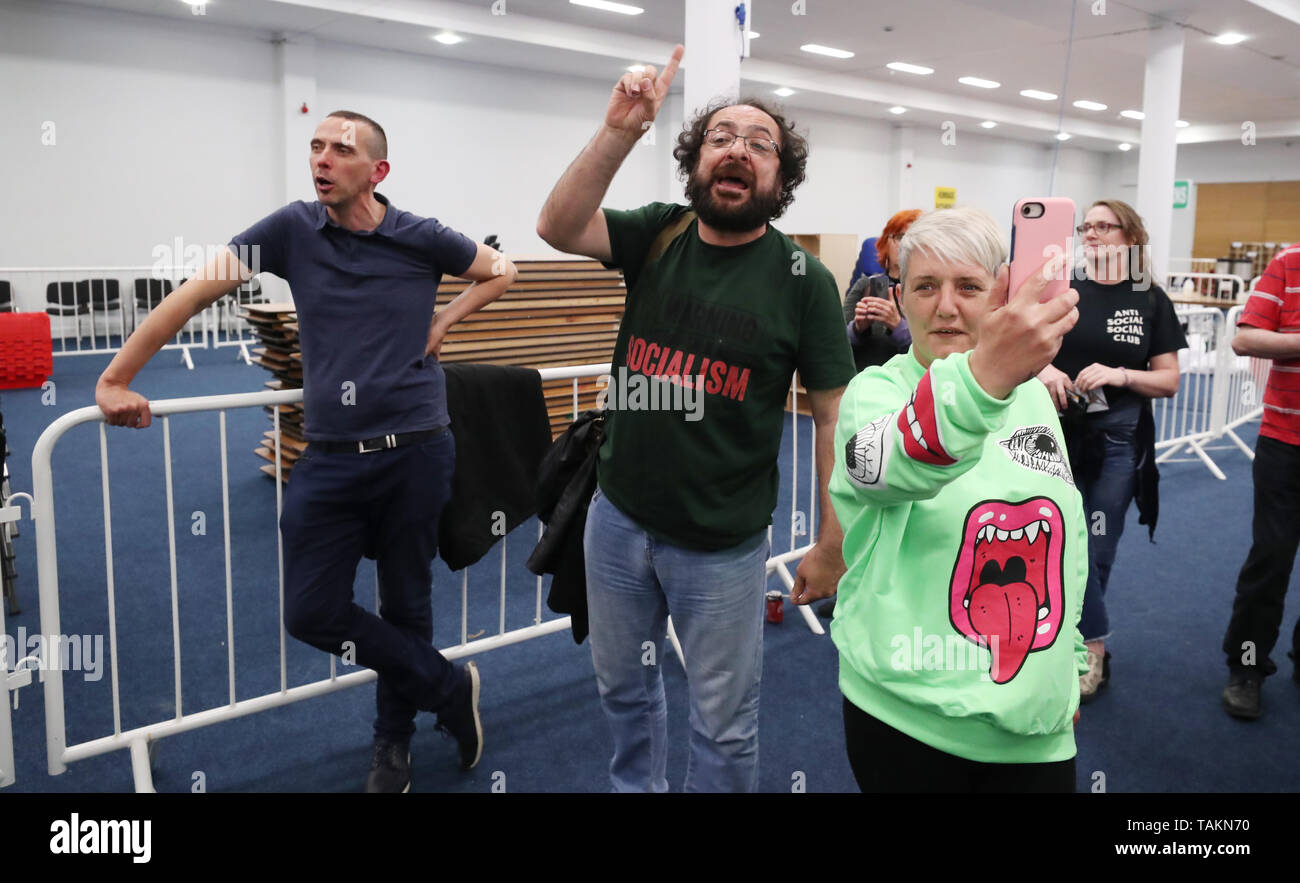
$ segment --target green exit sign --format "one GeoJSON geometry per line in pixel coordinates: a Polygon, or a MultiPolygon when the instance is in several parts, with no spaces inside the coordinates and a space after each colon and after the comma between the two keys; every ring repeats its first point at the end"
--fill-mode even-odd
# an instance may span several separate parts
{"type": "Polygon", "coordinates": [[[1184,180],[1176,180],[1174,183],[1174,195],[1173,208],[1178,209],[1186,208],[1189,200],[1190,181],[1184,180]]]}

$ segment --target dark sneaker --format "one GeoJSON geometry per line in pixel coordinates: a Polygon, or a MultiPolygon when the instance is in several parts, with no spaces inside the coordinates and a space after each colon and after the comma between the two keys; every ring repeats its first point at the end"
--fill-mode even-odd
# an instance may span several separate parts
{"type": "Polygon", "coordinates": [[[365,784],[365,793],[407,793],[410,788],[410,756],[408,744],[377,739],[374,744],[371,768],[365,784]]]}
{"type": "Polygon", "coordinates": [[[451,735],[458,743],[461,770],[470,770],[480,761],[483,747],[483,734],[479,712],[480,680],[475,661],[471,661],[464,666],[468,683],[463,693],[455,702],[439,711],[437,728],[451,735]]]}
{"type": "Polygon", "coordinates": [[[1262,716],[1260,699],[1261,679],[1252,675],[1233,674],[1222,694],[1222,701],[1225,711],[1231,716],[1242,719],[1253,720],[1262,716]]]}

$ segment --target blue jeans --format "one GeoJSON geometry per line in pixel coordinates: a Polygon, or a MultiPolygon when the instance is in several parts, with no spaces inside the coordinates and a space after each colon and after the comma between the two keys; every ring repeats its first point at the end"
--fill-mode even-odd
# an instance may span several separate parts
{"type": "Polygon", "coordinates": [[[1137,452],[1136,441],[1136,427],[1139,411],[1127,409],[1092,418],[1104,433],[1104,453],[1099,475],[1094,480],[1081,482],[1080,487],[1089,534],[1089,569],[1079,628],[1085,641],[1104,640],[1110,636],[1110,627],[1104,599],[1129,505],[1135,493],[1137,452]]]}
{"type": "Polygon", "coordinates": [[[610,773],[615,792],[666,792],[667,715],[662,672],[667,617],[671,614],[683,651],[690,696],[690,747],[684,791],[751,792],[757,789],[759,688],[761,675],[764,599],[769,548],[765,530],[733,548],[715,552],[694,551],[655,539],[613,505],[598,488],[592,500],[584,536],[591,649],[602,706],[615,741],[610,773]]]}

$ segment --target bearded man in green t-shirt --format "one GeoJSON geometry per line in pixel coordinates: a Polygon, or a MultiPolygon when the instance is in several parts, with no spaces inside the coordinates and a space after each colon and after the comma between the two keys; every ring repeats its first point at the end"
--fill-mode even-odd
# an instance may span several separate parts
{"type": "Polygon", "coordinates": [[[584,539],[592,655],[601,699],[614,739],[611,781],[618,791],[666,791],[666,707],[659,665],[670,614],[682,647],[691,699],[691,742],[684,787],[686,791],[753,791],[757,788],[758,708],[769,521],[776,502],[784,404],[795,369],[809,392],[817,434],[815,445],[821,492],[821,538],[799,565],[791,599],[801,605],[833,594],[844,569],[840,530],[826,493],[838,399],[855,370],[843,331],[837,286],[829,270],[768,224],[787,208],[804,176],[808,144],[779,113],[760,102],[710,105],[685,128],[674,151],[691,206],[654,203],[629,212],[599,208],[616,171],[653,121],[668,91],[684,50],[678,46],[661,76],[652,68],[624,75],[614,89],[603,124],[551,193],[539,219],[538,234],[560,251],[590,256],[623,270],[628,295],[604,398],[610,414],[584,539]]]}

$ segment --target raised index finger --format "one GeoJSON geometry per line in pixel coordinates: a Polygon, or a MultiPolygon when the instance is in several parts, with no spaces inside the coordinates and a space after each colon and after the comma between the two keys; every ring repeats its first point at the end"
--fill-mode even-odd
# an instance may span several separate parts
{"type": "Polygon", "coordinates": [[[670,86],[675,76],[684,53],[684,47],[680,44],[675,46],[672,56],[658,79],[658,85],[663,89],[665,93],[670,86]]]}

